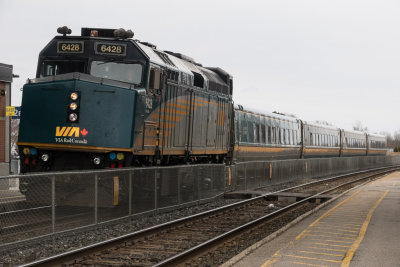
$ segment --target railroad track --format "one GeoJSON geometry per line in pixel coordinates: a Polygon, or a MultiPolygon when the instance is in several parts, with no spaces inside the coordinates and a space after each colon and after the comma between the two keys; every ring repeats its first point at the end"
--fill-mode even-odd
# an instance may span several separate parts
{"type": "Polygon", "coordinates": [[[339,195],[355,186],[365,183],[382,175],[399,169],[399,166],[389,168],[382,168],[333,177],[297,186],[244,201],[170,222],[72,251],[28,264],[23,266],[52,266],[56,265],[71,266],[119,266],[123,265],[136,266],[172,266],[183,265],[201,266],[221,264],[233,255],[260,239],[274,232],[301,215],[315,208],[319,202],[325,200],[333,195],[339,195]],[[280,193],[303,193],[305,197],[293,203],[274,200],[273,196],[280,193]]]}

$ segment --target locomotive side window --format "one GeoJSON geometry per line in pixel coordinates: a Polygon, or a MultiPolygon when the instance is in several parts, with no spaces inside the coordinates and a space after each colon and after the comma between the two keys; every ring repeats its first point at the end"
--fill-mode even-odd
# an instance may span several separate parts
{"type": "Polygon", "coordinates": [[[162,74],[161,70],[157,69],[151,69],[150,73],[149,84],[149,88],[158,90],[161,89],[162,89],[162,74]]]}
{"type": "Polygon", "coordinates": [[[143,67],[141,64],[135,63],[130,63],[99,61],[93,61],[91,64],[90,74],[97,77],[106,78],[119,81],[136,84],[136,85],[140,85],[142,81],[143,67]]]}
{"type": "Polygon", "coordinates": [[[85,67],[85,62],[83,61],[46,61],[42,63],[41,74],[40,72],[40,77],[44,77],[51,76],[68,73],[75,72],[79,72],[84,73],[85,67]]]}
{"type": "Polygon", "coordinates": [[[195,72],[192,71],[192,72],[194,76],[194,86],[202,88],[204,87],[204,80],[203,76],[199,73],[195,72]]]}

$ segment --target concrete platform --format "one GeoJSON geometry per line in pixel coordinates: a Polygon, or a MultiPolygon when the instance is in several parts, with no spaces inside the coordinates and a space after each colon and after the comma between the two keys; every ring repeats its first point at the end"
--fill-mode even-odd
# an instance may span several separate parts
{"type": "Polygon", "coordinates": [[[18,190],[0,190],[0,204],[8,203],[17,201],[21,201],[25,200],[25,196],[21,194],[18,190]]]}
{"type": "Polygon", "coordinates": [[[367,266],[400,266],[400,171],[388,175],[378,180],[353,190],[315,212],[279,235],[275,239],[267,238],[229,261],[223,266],[286,266],[352,266],[356,267],[367,266]]]}

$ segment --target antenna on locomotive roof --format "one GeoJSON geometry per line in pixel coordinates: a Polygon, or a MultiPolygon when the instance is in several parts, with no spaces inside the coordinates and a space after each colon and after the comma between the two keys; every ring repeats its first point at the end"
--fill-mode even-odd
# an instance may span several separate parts
{"type": "Polygon", "coordinates": [[[57,30],[58,33],[63,34],[63,36],[66,36],[67,34],[71,34],[72,32],[73,31],[66,26],[62,26],[64,27],[59,27],[57,30]]]}

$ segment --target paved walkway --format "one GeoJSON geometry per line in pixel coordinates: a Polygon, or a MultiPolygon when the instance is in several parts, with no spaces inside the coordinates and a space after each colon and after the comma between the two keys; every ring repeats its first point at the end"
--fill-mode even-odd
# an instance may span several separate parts
{"type": "Polygon", "coordinates": [[[291,228],[275,239],[265,244],[232,266],[277,266],[281,267],[304,266],[350,266],[354,267],[369,266],[400,266],[400,171],[391,174],[348,193],[339,199],[328,205],[291,228]]]}

